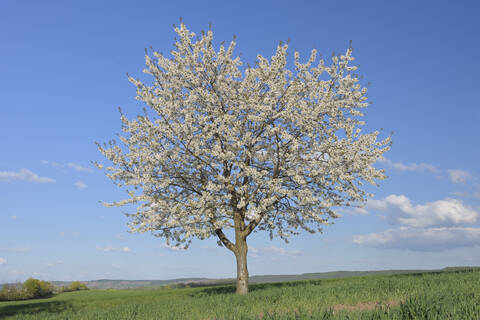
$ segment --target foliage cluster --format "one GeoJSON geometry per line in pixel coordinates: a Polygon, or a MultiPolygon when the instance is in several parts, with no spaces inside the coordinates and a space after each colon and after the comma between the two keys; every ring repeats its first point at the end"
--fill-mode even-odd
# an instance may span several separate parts
{"type": "Polygon", "coordinates": [[[16,285],[12,284],[4,284],[0,290],[0,301],[9,301],[26,299],[24,291],[23,292],[21,285],[20,287],[16,285]]]}
{"type": "Polygon", "coordinates": [[[33,278],[29,278],[21,285],[5,284],[0,291],[0,301],[24,300],[38,298],[47,297],[53,294],[54,291],[54,287],[51,283],[33,278]]]}
{"type": "Polygon", "coordinates": [[[77,281],[72,282],[69,286],[61,287],[56,287],[49,282],[36,279],[32,278],[28,278],[23,284],[5,284],[0,290],[0,301],[9,301],[33,299],[39,298],[43,298],[51,296],[55,293],[69,292],[73,291],[84,290],[88,290],[88,287],[84,284],[77,281]]]}
{"type": "Polygon", "coordinates": [[[58,291],[61,292],[69,292],[83,290],[89,290],[89,288],[84,284],[78,281],[73,281],[69,286],[65,286],[60,288],[58,291]]]}
{"type": "Polygon", "coordinates": [[[234,295],[235,285],[197,288],[165,289],[94,290],[65,293],[48,299],[0,303],[0,318],[13,319],[197,319],[402,319],[480,319],[480,270],[461,271],[400,275],[389,275],[358,277],[338,279],[299,281],[251,285],[250,294],[243,296],[234,295]]]}
{"type": "Polygon", "coordinates": [[[23,284],[23,289],[26,293],[28,298],[39,298],[48,296],[52,294],[54,290],[54,288],[52,284],[48,282],[32,278],[28,278],[23,284]]]}

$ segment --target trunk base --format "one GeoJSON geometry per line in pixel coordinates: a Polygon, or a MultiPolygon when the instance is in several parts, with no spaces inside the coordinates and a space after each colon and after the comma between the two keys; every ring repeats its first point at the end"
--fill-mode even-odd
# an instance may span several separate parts
{"type": "Polygon", "coordinates": [[[244,281],[243,279],[237,279],[236,292],[237,295],[244,295],[248,293],[248,281],[244,281]]]}

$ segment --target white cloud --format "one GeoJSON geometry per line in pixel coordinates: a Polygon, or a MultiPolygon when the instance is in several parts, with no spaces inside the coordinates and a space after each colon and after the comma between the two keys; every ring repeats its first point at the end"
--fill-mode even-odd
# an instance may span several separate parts
{"type": "Polygon", "coordinates": [[[480,228],[452,227],[454,228],[417,228],[403,227],[405,228],[387,230],[383,232],[364,235],[358,235],[353,238],[354,243],[371,247],[383,249],[406,249],[414,251],[442,251],[459,247],[469,247],[480,246],[480,228]]]}
{"type": "Polygon", "coordinates": [[[62,163],[55,162],[44,160],[40,160],[41,164],[45,165],[49,165],[53,167],[60,168],[68,168],[72,169],[76,171],[83,172],[93,172],[93,170],[91,168],[83,166],[79,164],[74,162],[62,163]]]}
{"type": "Polygon", "coordinates": [[[76,181],[74,184],[75,187],[77,187],[77,189],[81,190],[86,188],[89,186],[87,185],[81,181],[76,181]]]}
{"type": "Polygon", "coordinates": [[[41,164],[45,165],[49,165],[53,167],[61,168],[65,166],[64,165],[59,163],[45,160],[40,160],[41,164]]]}
{"type": "Polygon", "coordinates": [[[480,198],[480,191],[475,191],[473,192],[453,192],[453,195],[460,197],[469,197],[480,198]]]}
{"type": "Polygon", "coordinates": [[[62,260],[58,260],[52,263],[47,263],[46,266],[51,268],[64,263],[62,260]]]}
{"type": "Polygon", "coordinates": [[[7,263],[6,259],[0,257],[0,265],[7,265],[7,263]]]}
{"type": "Polygon", "coordinates": [[[97,250],[99,251],[108,252],[130,252],[130,249],[127,247],[117,247],[107,246],[103,247],[97,246],[97,250]]]}
{"type": "Polygon", "coordinates": [[[170,251],[181,251],[185,250],[185,248],[180,246],[175,246],[169,245],[165,243],[164,245],[163,243],[163,248],[164,248],[170,251]]]}
{"type": "Polygon", "coordinates": [[[458,197],[469,197],[470,195],[470,193],[466,192],[453,192],[452,194],[458,197]]]}
{"type": "Polygon", "coordinates": [[[419,164],[416,163],[406,164],[399,162],[394,162],[384,157],[383,159],[378,160],[379,162],[384,163],[392,167],[401,171],[413,171],[420,172],[429,171],[433,173],[435,173],[439,171],[435,166],[431,164],[423,163],[423,162],[419,164]]]}
{"type": "Polygon", "coordinates": [[[251,257],[268,256],[295,256],[300,255],[303,253],[301,251],[297,250],[288,250],[280,247],[276,247],[274,246],[261,248],[251,247],[251,245],[248,249],[248,253],[249,253],[251,257]]]}
{"type": "Polygon", "coordinates": [[[456,184],[459,183],[464,183],[468,180],[472,178],[471,174],[466,171],[457,169],[449,169],[451,170],[447,170],[447,172],[449,175],[451,182],[456,184]]]}
{"type": "Polygon", "coordinates": [[[369,213],[365,206],[361,207],[355,207],[349,206],[351,207],[345,207],[337,209],[336,212],[340,217],[341,215],[341,214],[360,215],[368,215],[369,213]]]}
{"type": "Polygon", "coordinates": [[[85,167],[73,162],[68,162],[66,165],[66,166],[75,170],[75,171],[84,172],[92,172],[92,169],[87,167],[85,167]]]}
{"type": "Polygon", "coordinates": [[[40,183],[48,183],[55,182],[55,180],[51,178],[45,177],[41,177],[31,171],[27,169],[21,169],[17,172],[9,171],[1,171],[0,174],[0,183],[1,181],[8,182],[18,180],[22,181],[26,181],[40,183]]]}
{"type": "Polygon", "coordinates": [[[28,273],[22,271],[16,270],[12,270],[8,273],[11,275],[27,275],[28,273]]]}
{"type": "Polygon", "coordinates": [[[463,227],[462,225],[477,223],[480,214],[472,208],[455,199],[446,199],[414,205],[405,195],[390,195],[382,200],[368,200],[365,209],[378,211],[384,215],[387,222],[392,225],[399,225],[400,229],[390,229],[383,232],[354,236],[353,243],[377,248],[390,249],[406,249],[418,251],[440,251],[458,247],[471,247],[480,245],[480,228],[463,227]]]}
{"type": "Polygon", "coordinates": [[[432,202],[428,202],[424,204],[412,205],[410,200],[405,195],[390,195],[382,200],[377,200],[371,199],[367,201],[366,208],[379,211],[387,216],[387,221],[393,225],[399,225],[411,227],[443,227],[474,223],[478,220],[479,214],[472,208],[465,205],[459,200],[449,198],[432,202]]]}

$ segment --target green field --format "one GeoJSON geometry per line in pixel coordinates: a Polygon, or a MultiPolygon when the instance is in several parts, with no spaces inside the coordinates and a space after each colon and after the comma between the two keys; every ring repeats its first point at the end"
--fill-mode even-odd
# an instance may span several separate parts
{"type": "Polygon", "coordinates": [[[245,296],[235,296],[233,286],[217,286],[192,288],[169,289],[160,287],[154,288],[115,290],[94,290],[63,293],[51,298],[11,302],[0,302],[0,318],[5,319],[209,319],[414,319],[480,319],[480,270],[465,270],[401,275],[388,275],[287,282],[251,285],[249,294],[245,296]]]}

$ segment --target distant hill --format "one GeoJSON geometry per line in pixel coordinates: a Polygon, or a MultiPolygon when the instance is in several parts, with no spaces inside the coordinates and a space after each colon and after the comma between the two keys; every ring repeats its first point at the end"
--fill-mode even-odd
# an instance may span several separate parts
{"type": "Polygon", "coordinates": [[[303,280],[326,279],[342,278],[351,277],[356,277],[372,275],[385,275],[404,274],[421,273],[436,272],[440,272],[446,270],[445,269],[419,270],[391,270],[369,271],[337,271],[333,272],[311,273],[307,273],[296,275],[263,275],[253,276],[248,280],[252,283],[269,283],[273,282],[294,281],[303,280]]]}
{"type": "MultiPolygon", "coordinates": [[[[85,284],[90,288],[103,289],[123,289],[143,287],[152,287],[168,285],[173,285],[195,283],[207,283],[213,281],[218,281],[217,279],[199,278],[178,278],[180,279],[160,280],[120,280],[104,279],[88,281],[80,281],[85,284]]],[[[72,282],[58,281],[52,281],[51,283],[57,286],[67,286],[72,282]]]]}
{"type": "MultiPolygon", "coordinates": [[[[448,271],[446,272],[460,271],[468,269],[480,269],[480,267],[463,266],[461,267],[448,267],[441,269],[417,270],[390,270],[368,271],[342,271],[298,274],[299,275],[257,275],[249,277],[249,283],[266,283],[305,280],[342,278],[362,276],[377,275],[388,275],[401,274],[424,273],[448,271]]],[[[106,279],[87,281],[80,281],[90,288],[95,289],[123,289],[145,287],[153,287],[169,285],[173,287],[182,287],[187,285],[193,287],[219,285],[232,284],[236,280],[233,278],[218,279],[204,278],[177,278],[179,279],[161,280],[116,280],[106,279]]],[[[56,286],[68,286],[72,282],[60,281],[49,281],[56,286]]]]}

